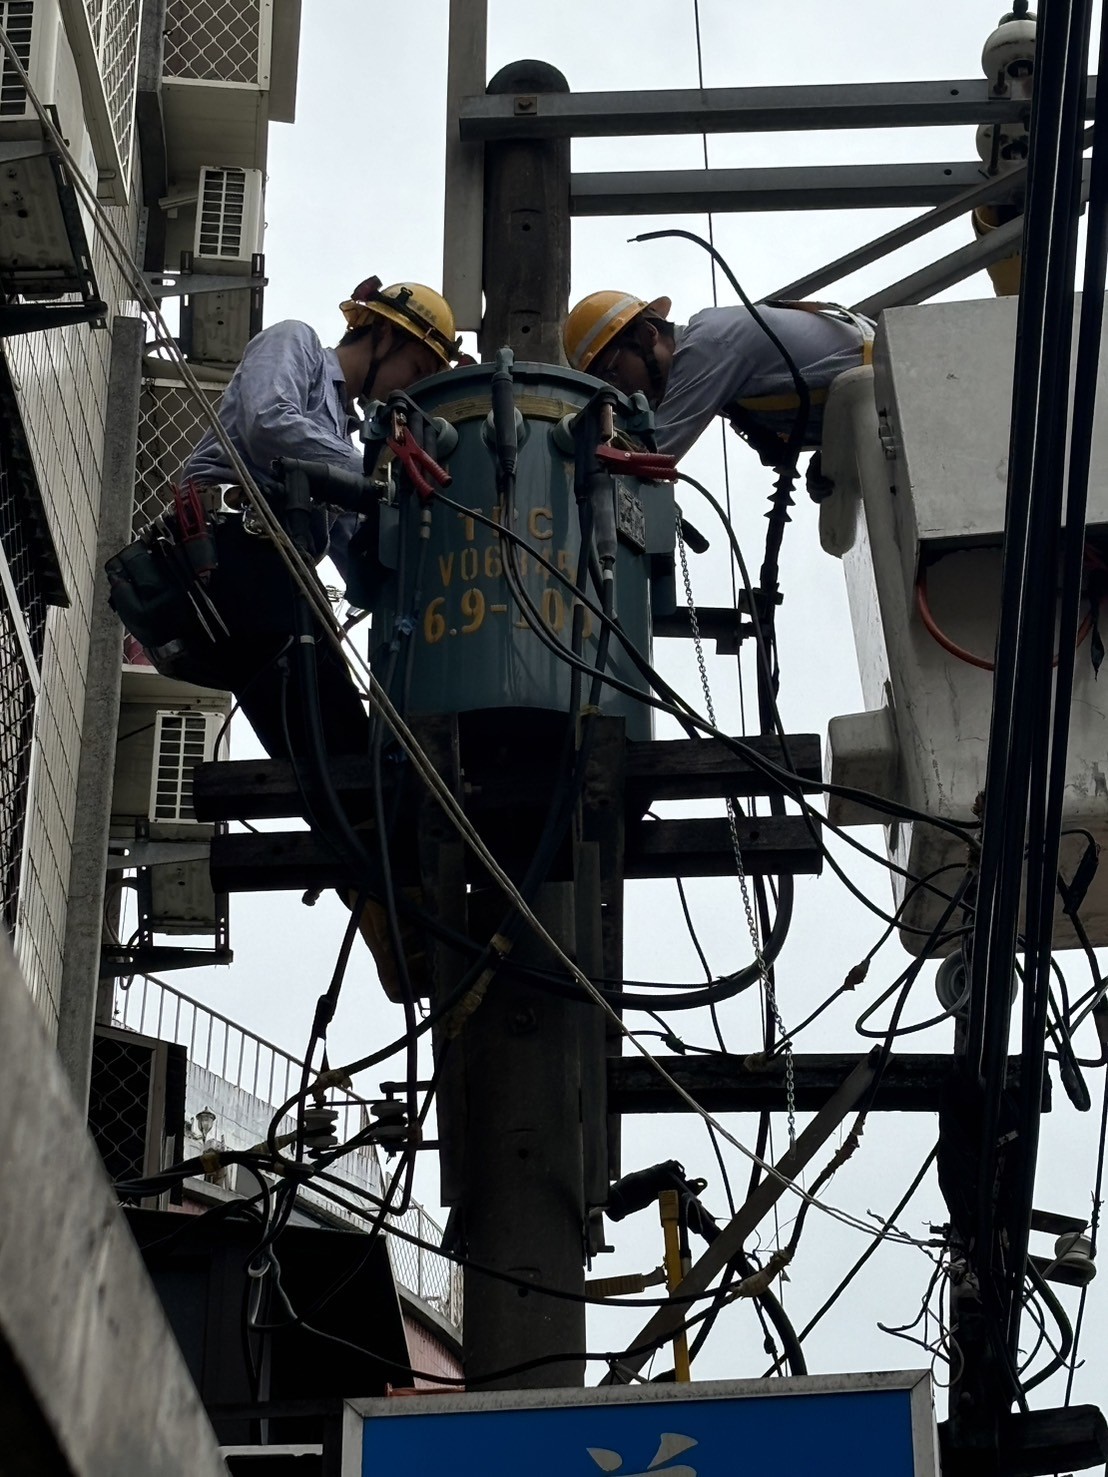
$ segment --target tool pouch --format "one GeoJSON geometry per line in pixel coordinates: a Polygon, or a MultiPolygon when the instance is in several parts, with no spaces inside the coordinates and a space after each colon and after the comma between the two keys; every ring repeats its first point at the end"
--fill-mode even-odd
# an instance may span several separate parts
{"type": "Polygon", "coordinates": [[[109,603],[131,635],[146,649],[156,669],[165,675],[210,685],[209,665],[214,641],[198,619],[192,592],[199,578],[189,548],[178,543],[173,517],[162,518],[158,529],[147,527],[137,539],[105,563],[109,583],[109,603]]]}
{"type": "Polygon", "coordinates": [[[110,583],[109,602],[129,632],[146,648],[153,649],[179,638],[196,623],[187,595],[188,578],[184,567],[174,568],[174,562],[163,544],[149,545],[140,537],[107,562],[105,567],[110,583]]]}

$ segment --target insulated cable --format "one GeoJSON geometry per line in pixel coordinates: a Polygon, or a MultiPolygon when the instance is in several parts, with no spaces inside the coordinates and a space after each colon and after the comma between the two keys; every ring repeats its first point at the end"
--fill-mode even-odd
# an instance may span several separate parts
{"type": "MultiPolygon", "coordinates": [[[[752,1152],[712,1117],[629,1032],[619,1014],[549,934],[471,824],[460,804],[436,771],[364,659],[337,628],[330,605],[314,586],[312,571],[285,532],[200,389],[190,365],[181,357],[177,361],[181,376],[223,448],[253,510],[307,600],[314,605],[326,638],[365,681],[366,687],[414,767],[453,824],[534,933],[613,1022],[619,1034],[629,1038],[633,1047],[692,1110],[712,1123],[722,1136],[743,1154],[753,1159],[752,1152]]],[[[169,337],[167,324],[122,241],[75,165],[74,182],[119,254],[118,261],[135,288],[145,310],[169,337]]],[[[73,163],[71,154],[34,90],[6,32],[0,27],[0,38],[48,133],[65,158],[73,163]]],[[[762,1168],[806,1204],[810,1203],[850,1225],[865,1225],[856,1218],[812,1198],[796,1182],[767,1163],[762,1168]]],[[[548,1361],[540,1360],[525,1367],[539,1367],[548,1361]]]]}

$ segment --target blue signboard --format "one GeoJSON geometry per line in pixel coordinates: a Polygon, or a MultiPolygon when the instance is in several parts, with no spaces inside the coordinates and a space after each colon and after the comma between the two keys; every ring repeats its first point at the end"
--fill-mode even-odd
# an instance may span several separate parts
{"type": "Polygon", "coordinates": [[[356,1477],[392,1477],[408,1472],[423,1477],[477,1477],[718,1477],[782,1473],[796,1477],[935,1477],[935,1429],[929,1373],[917,1371],[795,1379],[547,1391],[418,1396],[353,1404],[352,1445],[344,1471],[356,1477]]]}

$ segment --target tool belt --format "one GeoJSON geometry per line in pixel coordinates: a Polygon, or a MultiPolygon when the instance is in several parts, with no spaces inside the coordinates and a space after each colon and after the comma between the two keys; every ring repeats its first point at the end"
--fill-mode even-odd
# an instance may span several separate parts
{"type": "Polygon", "coordinates": [[[210,674],[197,675],[196,657],[208,660],[220,641],[228,637],[227,627],[207,589],[218,566],[216,535],[222,515],[208,512],[201,490],[191,487],[174,489],[173,511],[158,516],[139,532],[138,538],[105,564],[110,586],[109,602],[127,629],[146,650],[156,668],[165,675],[209,684],[210,674]]]}
{"type": "MultiPolygon", "coordinates": [[[[722,410],[733,428],[752,448],[766,467],[777,468],[793,434],[800,401],[795,390],[778,394],[744,397],[732,402],[722,410]]],[[[874,328],[870,321],[848,309],[828,303],[769,301],[764,306],[810,312],[853,326],[860,334],[862,363],[869,364],[872,358],[874,328]]],[[[824,406],[829,392],[829,386],[810,388],[808,417],[796,448],[797,452],[816,449],[821,444],[824,406]]]]}

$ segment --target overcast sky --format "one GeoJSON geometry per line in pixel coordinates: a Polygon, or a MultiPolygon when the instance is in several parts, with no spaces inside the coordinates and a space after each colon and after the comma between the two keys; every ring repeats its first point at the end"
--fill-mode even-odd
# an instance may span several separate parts
{"type": "MultiPolygon", "coordinates": [[[[357,0],[311,0],[304,6],[297,122],[270,130],[266,319],[304,318],[332,343],[342,330],[337,304],[363,276],[440,282],[447,0],[408,0],[403,8],[357,0]]],[[[977,77],[982,43],[1001,13],[994,0],[938,0],[894,7],[882,0],[849,3],[701,0],[704,70],[708,86],[977,77]]],[[[489,73],[520,57],[540,57],[561,68],[574,90],[690,87],[698,80],[692,0],[560,0],[493,0],[489,7],[489,73]]],[[[232,899],[233,967],[176,977],[178,984],[293,1052],[303,1050],[316,997],[325,984],[346,916],[332,899],[303,912],[295,895],[232,899]]],[[[840,566],[819,549],[815,507],[801,496],[782,558],[781,704],[788,731],[826,734],[827,718],[863,708],[840,566]]],[[[806,1345],[811,1371],[920,1367],[929,1354],[875,1328],[913,1320],[932,1267],[920,1251],[888,1247],[878,1254],[806,1345]]],[[[704,230],[704,217],[577,220],[574,225],[572,299],[601,286],[672,297],[679,321],[711,301],[709,260],[688,242],[627,244],[628,236],[657,224],[704,230]]],[[[889,228],[909,212],[717,216],[716,240],[750,295],[758,297],[889,228]]],[[[799,881],[794,929],[777,969],[785,1023],[807,1017],[876,941],[882,926],[829,877],[799,881]]],[[[939,131],[712,137],[707,148],[712,165],[975,159],[972,128],[939,131]]],[[[860,1150],[823,1195],[862,1217],[891,1210],[935,1138],[934,1118],[874,1115],[860,1150]]],[[[626,975],[691,980],[699,973],[670,881],[628,887],[626,975]]],[[[1058,1091],[1056,1112],[1045,1121],[1038,1206],[1078,1214],[1089,1213],[1097,1111],[1080,1118],[1058,1091]]],[[[799,1328],[866,1243],[865,1236],[812,1212],[783,1296],[799,1328]]],[[[673,1156],[710,1181],[705,1202],[720,1216],[727,1207],[704,1128],[691,1118],[669,1115],[624,1123],[624,1170],[673,1156]]],[[[332,1039],[331,1061],[356,1057],[399,1034],[400,1012],[382,1002],[367,958],[355,958],[332,1039]]],[[[694,916],[714,972],[726,974],[750,955],[736,882],[725,880],[689,883],[694,916]]],[[[573,146],[576,169],[700,167],[700,137],[584,141],[573,146]]],[[[694,1370],[700,1378],[754,1376],[764,1368],[760,1331],[748,1305],[725,1312],[694,1370]]],[[[853,1020],[907,962],[895,942],[880,955],[866,985],[831,1009],[797,1049],[863,1051],[853,1020]]],[[[750,451],[727,437],[736,528],[751,564],[760,558],[769,478],[750,451]]],[[[849,302],[969,239],[967,224],[955,224],[834,289],[849,302]]],[[[603,1275],[654,1267],[661,1259],[661,1234],[651,1211],[613,1230],[617,1251],[594,1270],[603,1275]]],[[[1108,1331],[1104,1297],[1094,1284],[1074,1399],[1096,1400],[1103,1387],[1096,1368],[1108,1331]]],[[[757,1050],[761,1030],[754,992],[721,1007],[721,1025],[731,1050],[757,1050]]],[[[726,558],[718,541],[693,566],[697,602],[709,606],[731,598],[726,558]]],[[[737,733],[741,724],[734,661],[708,658],[719,722],[737,733]]],[[[590,1348],[613,1348],[630,1341],[642,1318],[609,1310],[590,1321],[590,1348]]],[[[666,641],[656,652],[662,672],[700,703],[692,653],[666,641]]],[[[724,442],[706,433],[685,466],[722,494],[724,442]]],[[[900,1225],[916,1236],[946,1216],[932,1179],[904,1214],[900,1225]]],[[[887,874],[849,853],[849,874],[884,907],[891,897],[887,874]]],[[[711,1025],[700,1011],[674,1020],[685,1040],[708,1045],[711,1025]]],[[[934,1011],[930,969],[915,990],[908,1016],[917,1020],[934,1011]]],[[[910,1040],[912,1050],[948,1050],[950,1026],[910,1040]]],[[[438,1202],[434,1164],[422,1165],[418,1190],[433,1212],[438,1202]]],[[[724,1146],[734,1184],[746,1185],[747,1162],[724,1146]]],[[[734,1116],[727,1126],[752,1144],[755,1119],[734,1116]]],[[[983,274],[948,296],[988,296],[983,274]]],[[[1036,1393],[1038,1403],[1060,1402],[1062,1391],[1054,1381],[1036,1393]]],[[[776,1234],[772,1219],[760,1227],[763,1248],[776,1234]]],[[[249,736],[240,722],[236,752],[248,752],[249,736]]],[[[857,833],[880,849],[880,831],[857,833]]],[[[1076,1295],[1060,1290],[1072,1315],[1076,1295]]],[[[786,1145],[778,1122],[773,1150],[786,1145]]]]}

